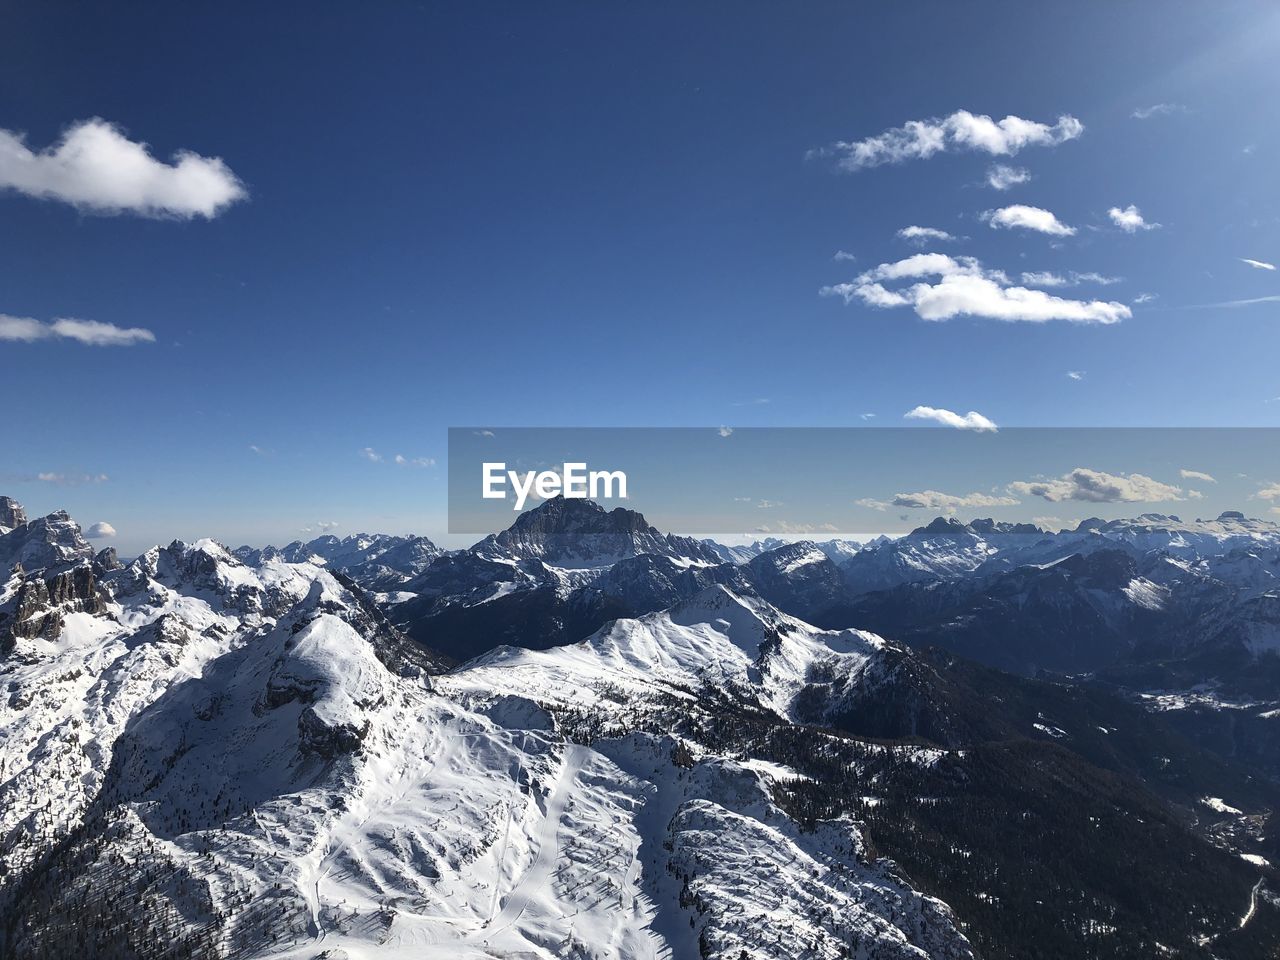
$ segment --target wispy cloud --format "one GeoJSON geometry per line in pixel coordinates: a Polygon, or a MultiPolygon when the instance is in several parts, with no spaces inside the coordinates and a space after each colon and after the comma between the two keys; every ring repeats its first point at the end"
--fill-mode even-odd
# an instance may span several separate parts
{"type": "Polygon", "coordinates": [[[1121,503],[1177,501],[1187,499],[1182,488],[1161,482],[1137,473],[1115,475],[1087,468],[1076,468],[1064,476],[1051,479],[1013,482],[1008,489],[1015,494],[1040,497],[1049,502],[1080,501],[1096,503],[1121,503]]]}
{"type": "Polygon", "coordinates": [[[838,528],[830,523],[811,524],[807,523],[796,523],[785,521],[778,521],[773,526],[763,525],[756,528],[757,533],[770,534],[775,533],[788,536],[803,536],[818,533],[833,533],[838,532],[838,528]]]}
{"type": "Polygon", "coordinates": [[[1280,302],[1280,295],[1269,295],[1259,297],[1226,301],[1197,305],[1200,309],[1213,308],[1233,308],[1244,307],[1259,304],[1280,302]]]}
{"type": "Polygon", "coordinates": [[[854,501],[855,505],[881,512],[886,511],[891,504],[887,501],[883,501],[872,498],[861,498],[854,501]]]}
{"type": "Polygon", "coordinates": [[[366,447],[359,450],[360,456],[371,462],[383,462],[383,456],[373,449],[374,448],[366,447]]]}
{"type": "Polygon", "coordinates": [[[814,153],[820,156],[835,156],[838,168],[851,172],[880,165],[928,158],[947,151],[976,151],[998,156],[1014,155],[1027,146],[1051,146],[1079,137],[1085,127],[1070,115],[1061,116],[1053,126],[1009,115],[999,122],[986,115],[977,115],[961,109],[946,117],[912,121],[863,140],[840,142],[814,153]]]}
{"type": "Polygon", "coordinates": [[[957,429],[984,432],[997,432],[997,424],[974,410],[962,415],[946,409],[923,406],[918,406],[904,414],[904,418],[931,420],[945,426],[957,429]]]}
{"type": "Polygon", "coordinates": [[[994,164],[986,171],[986,184],[996,190],[1003,191],[1030,181],[1031,177],[1030,171],[1024,168],[1003,164],[994,164]]]}
{"type": "Polygon", "coordinates": [[[1156,294],[1146,292],[1142,292],[1135,297],[1132,302],[1135,305],[1142,305],[1158,299],[1158,295],[1156,294]]]}
{"type": "Polygon", "coordinates": [[[722,438],[727,438],[733,434],[733,428],[723,425],[718,428],[718,435],[722,438]]]}
{"type": "Polygon", "coordinates": [[[956,241],[956,237],[946,231],[940,229],[915,225],[910,225],[897,231],[897,237],[919,245],[923,245],[931,241],[942,242],[956,241]]]}
{"type": "Polygon", "coordinates": [[[1074,381],[1083,381],[1086,376],[1086,371],[1070,370],[1065,374],[1068,378],[1074,381]]]}
{"type": "Polygon", "coordinates": [[[1043,322],[1054,320],[1109,324],[1128,318],[1133,314],[1127,305],[1116,302],[1074,300],[1051,295],[1043,291],[1013,285],[1002,271],[985,269],[981,262],[971,257],[954,258],[944,254],[926,253],[878,266],[861,274],[854,281],[821,288],[820,295],[841,297],[846,304],[857,300],[873,308],[911,307],[924,320],[943,321],[959,316],[973,316],[1006,321],[1043,322]],[[894,289],[885,286],[885,281],[920,280],[938,278],[937,283],[917,282],[906,287],[894,289]]]}
{"type": "Polygon", "coordinates": [[[1268,271],[1274,271],[1277,269],[1274,264],[1249,258],[1238,258],[1245,264],[1256,269],[1268,271]]]}
{"type": "Polygon", "coordinates": [[[1131,113],[1131,118],[1142,120],[1148,119],[1153,117],[1185,112],[1186,106],[1175,103],[1158,103],[1147,107],[1137,108],[1131,113]]]}
{"type": "Polygon", "coordinates": [[[1210,474],[1200,471],[1185,469],[1179,471],[1181,479],[1193,480],[1216,484],[1218,481],[1210,474]]]}
{"type": "Polygon", "coordinates": [[[88,346],[130,346],[145,342],[154,342],[156,338],[151,331],[143,328],[123,328],[112,324],[95,321],[64,318],[45,323],[34,319],[0,314],[0,341],[31,342],[53,339],[63,339],[72,340],[88,346]]]}
{"type": "Polygon", "coordinates": [[[1136,206],[1131,204],[1123,209],[1114,206],[1108,210],[1108,215],[1115,226],[1128,233],[1133,233],[1160,228],[1160,224],[1146,221],[1136,206]]]}
{"type": "Polygon", "coordinates": [[[846,261],[850,262],[858,260],[857,259],[856,255],[843,250],[838,250],[833,256],[832,260],[839,261],[846,261]]]}
{"type": "Polygon", "coordinates": [[[480,437],[488,438],[492,438],[496,435],[492,430],[486,429],[480,429],[482,430],[473,431],[473,434],[480,437]]]}
{"type": "Polygon", "coordinates": [[[909,509],[921,509],[949,513],[953,513],[960,509],[964,509],[1012,506],[1018,505],[1021,501],[1011,497],[994,496],[976,492],[961,496],[953,495],[931,490],[914,493],[896,493],[890,501],[891,506],[909,509]]]}
{"type": "Polygon", "coordinates": [[[10,189],[31,197],[58,200],[89,212],[104,214],[131,213],[147,217],[212,218],[233,203],[248,196],[245,187],[221,159],[204,157],[187,150],[179,150],[168,164],[151,157],[147,144],[130,140],[117,126],[97,118],[70,125],[56,145],[34,152],[21,133],[0,129],[0,189],[10,189]]]}
{"type": "Polygon", "coordinates": [[[1280,483],[1272,483],[1260,489],[1253,497],[1258,499],[1273,500],[1280,499],[1280,483]]]}
{"type": "Polygon", "coordinates": [[[1108,276],[1094,272],[1080,272],[1072,271],[1064,275],[1048,271],[1030,271],[1021,273],[1020,278],[1024,285],[1036,287],[1064,287],[1085,284],[1112,285],[1120,282],[1121,278],[1108,276]]]}
{"type": "Polygon", "coordinates": [[[40,482],[48,483],[60,486],[77,486],[109,482],[109,476],[104,473],[93,474],[85,473],[40,472],[36,474],[35,479],[40,482]]]}
{"type": "Polygon", "coordinates": [[[1076,232],[1075,228],[1064,224],[1051,212],[1042,208],[1019,204],[984,212],[981,218],[994,229],[1025,229],[1053,236],[1073,236],[1076,232]]]}
{"type": "Polygon", "coordinates": [[[407,458],[401,454],[396,454],[393,459],[395,464],[402,466],[429,467],[434,466],[436,462],[435,458],[421,457],[407,458]]]}

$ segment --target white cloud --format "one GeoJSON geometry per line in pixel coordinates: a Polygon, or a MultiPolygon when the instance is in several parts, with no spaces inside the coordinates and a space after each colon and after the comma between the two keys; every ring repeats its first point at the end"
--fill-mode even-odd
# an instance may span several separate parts
{"type": "Polygon", "coordinates": [[[113,526],[109,523],[104,521],[100,521],[93,524],[86,530],[84,535],[90,539],[95,539],[113,537],[117,536],[117,532],[113,526]]]}
{"type": "Polygon", "coordinates": [[[1004,191],[1016,186],[1030,181],[1031,175],[1027,169],[1003,164],[994,164],[987,170],[986,183],[993,189],[1004,191]]]}
{"type": "Polygon", "coordinates": [[[765,499],[761,499],[756,504],[757,509],[772,509],[778,507],[783,506],[782,502],[765,499]]]}
{"type": "Polygon", "coordinates": [[[871,498],[861,498],[854,501],[855,505],[874,510],[884,512],[891,504],[886,501],[882,501],[871,498]]]}
{"type": "Polygon", "coordinates": [[[1052,212],[1041,208],[1019,204],[985,212],[981,218],[994,229],[1025,229],[1054,236],[1071,236],[1076,233],[1076,229],[1060,222],[1052,212]]]}
{"type": "Polygon", "coordinates": [[[1114,206],[1108,210],[1108,215],[1114,224],[1122,230],[1128,233],[1134,233],[1138,231],[1156,229],[1162,225],[1155,223],[1150,223],[1145,220],[1136,206],[1131,204],[1123,209],[1114,206]]]}
{"type": "Polygon", "coordinates": [[[839,531],[835,525],[828,523],[817,524],[797,523],[792,523],[785,521],[778,521],[774,526],[764,525],[756,527],[756,532],[766,534],[775,533],[792,536],[800,536],[818,533],[834,533],[839,531]]]}
{"type": "Polygon", "coordinates": [[[212,218],[232,203],[248,196],[245,187],[220,158],[206,158],[187,150],[177,151],[170,165],[152,158],[145,143],[130,141],[116,126],[97,118],[71,125],[56,145],[36,153],[26,145],[22,134],[0,128],[0,189],[11,189],[31,197],[59,200],[88,211],[106,214],[131,213],[149,217],[212,218]]]}
{"type": "Polygon", "coordinates": [[[932,420],[942,425],[957,429],[984,432],[996,432],[998,428],[993,421],[975,411],[970,411],[966,414],[961,415],[949,410],[924,406],[918,406],[904,414],[904,418],[932,420]]]}
{"type": "Polygon", "coordinates": [[[878,415],[869,412],[860,414],[860,419],[864,420],[864,421],[873,419],[878,415]]]}
{"type": "Polygon", "coordinates": [[[1100,285],[1112,285],[1121,282],[1123,278],[1105,275],[1095,272],[1078,272],[1072,271],[1070,275],[1073,283],[1094,283],[1100,285]]]}
{"type": "Polygon", "coordinates": [[[979,261],[972,257],[954,257],[938,253],[918,253],[899,261],[881,264],[861,274],[857,279],[859,283],[924,277],[961,275],[970,276],[982,276],[987,275],[979,261]]]}
{"type": "Polygon", "coordinates": [[[1067,371],[1066,376],[1073,381],[1081,381],[1085,379],[1086,373],[1085,371],[1081,371],[1071,370],[1072,371],[1067,371]]]}
{"type": "Polygon", "coordinates": [[[913,159],[924,159],[946,151],[978,151],[997,156],[1014,155],[1026,146],[1052,146],[1080,136],[1084,126],[1074,117],[1063,115],[1053,126],[1009,115],[998,122],[990,117],[960,110],[946,117],[913,121],[863,140],[837,143],[818,154],[836,156],[838,167],[850,171],[913,159]]]}
{"type": "Polygon", "coordinates": [[[482,429],[483,430],[473,431],[473,434],[480,437],[489,438],[493,438],[495,435],[492,430],[482,429]]]}
{"type": "Polygon", "coordinates": [[[1131,114],[1132,118],[1143,120],[1156,116],[1185,112],[1186,107],[1180,104],[1172,103],[1158,103],[1147,107],[1135,109],[1131,114]]]}
{"type": "Polygon", "coordinates": [[[1073,286],[1085,283],[1092,283],[1102,285],[1110,285],[1120,282],[1120,278],[1107,276],[1094,272],[1080,272],[1072,271],[1066,275],[1054,273],[1050,271],[1030,271],[1021,273],[1020,279],[1024,285],[1036,287],[1060,287],[1073,286]]]}
{"type": "Polygon", "coordinates": [[[1070,285],[1071,280],[1061,275],[1046,271],[1035,271],[1031,272],[1023,272],[1020,279],[1024,285],[1036,287],[1058,287],[1070,285]]]}
{"type": "Polygon", "coordinates": [[[843,250],[838,250],[833,256],[832,260],[839,261],[856,261],[857,259],[856,255],[843,250]]]}
{"type": "Polygon", "coordinates": [[[95,484],[107,482],[110,478],[105,474],[90,474],[86,473],[72,474],[53,472],[42,472],[37,474],[35,479],[41,482],[49,483],[60,486],[78,486],[88,484],[95,484]]]}
{"type": "Polygon", "coordinates": [[[1157,294],[1144,292],[1137,295],[1132,302],[1135,305],[1140,305],[1151,302],[1158,298],[1157,294]]]}
{"type": "Polygon", "coordinates": [[[145,328],[122,328],[110,323],[64,318],[45,323],[31,318],[17,317],[0,314],[0,341],[32,342],[49,339],[70,339],[89,346],[129,346],[143,342],[155,342],[155,335],[145,328]]]}
{"type": "Polygon", "coordinates": [[[953,257],[937,253],[921,253],[893,263],[884,263],[858,276],[854,281],[821,288],[820,295],[841,297],[846,304],[858,300],[874,308],[912,307],[921,319],[943,321],[959,316],[971,316],[1010,321],[1043,322],[1054,320],[1110,324],[1131,317],[1129,306],[1116,302],[1074,300],[1050,295],[1042,291],[1013,286],[1002,271],[986,269],[973,257],[953,257]],[[880,281],[924,278],[941,277],[938,283],[918,283],[899,290],[888,289],[880,281]]]}
{"type": "Polygon", "coordinates": [[[945,231],[937,228],[910,225],[897,231],[897,236],[902,239],[922,245],[930,241],[946,242],[955,241],[956,237],[945,231]]]}
{"type": "Polygon", "coordinates": [[[421,457],[407,458],[400,454],[394,455],[394,461],[397,465],[404,466],[429,467],[434,466],[436,462],[434,458],[421,457]]]}
{"type": "Polygon", "coordinates": [[[362,457],[372,462],[380,462],[383,460],[383,456],[370,447],[366,447],[361,449],[359,452],[362,457]]]}
{"type": "Polygon", "coordinates": [[[914,493],[899,493],[894,495],[891,501],[892,506],[910,509],[920,509],[953,513],[960,509],[1013,506],[1017,505],[1021,502],[1015,498],[994,496],[975,492],[964,496],[951,495],[931,490],[914,493]]]}
{"type": "Polygon", "coordinates": [[[318,521],[315,526],[322,531],[327,532],[337,528],[340,524],[335,521],[318,521]]]}
{"type": "Polygon", "coordinates": [[[1271,500],[1280,499],[1280,483],[1274,483],[1261,489],[1256,493],[1254,498],[1271,500]]]}
{"type": "Polygon", "coordinates": [[[1037,516],[1032,518],[1034,524],[1044,529],[1052,531],[1063,528],[1063,522],[1061,518],[1054,516],[1037,516]]]}
{"type": "Polygon", "coordinates": [[[1269,271],[1274,271],[1277,269],[1275,265],[1271,263],[1248,258],[1238,258],[1244,263],[1254,268],[1269,271]]]}
{"type": "Polygon", "coordinates": [[[1037,496],[1051,502],[1080,501],[1098,503],[1117,503],[1179,501],[1185,499],[1182,488],[1160,482],[1141,474],[1115,475],[1086,468],[1076,468],[1062,477],[1054,479],[1014,482],[1009,485],[1009,491],[1023,495],[1037,496]]]}
{"type": "Polygon", "coordinates": [[[718,429],[718,435],[722,438],[726,438],[732,435],[733,431],[733,428],[721,425],[718,429]]]}
{"type": "Polygon", "coordinates": [[[1180,476],[1182,479],[1195,480],[1216,484],[1218,481],[1212,476],[1207,473],[1199,471],[1184,469],[1180,469],[1180,476]]]}

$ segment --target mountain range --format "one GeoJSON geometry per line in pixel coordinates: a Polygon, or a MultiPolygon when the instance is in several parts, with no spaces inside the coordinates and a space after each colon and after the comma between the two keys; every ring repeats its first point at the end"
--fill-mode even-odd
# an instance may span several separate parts
{"type": "Polygon", "coordinates": [[[13,499],[0,504],[0,957],[373,957],[874,958],[1274,957],[1279,946],[1280,744],[1280,527],[1234,514],[1192,523],[1153,514],[1053,533],[1030,526],[942,518],[901,538],[862,545],[765,542],[743,549],[658,532],[637,512],[551,499],[467,551],[440,551],[427,538],[361,535],[258,549],[176,541],[121,564],[111,549],[95,552],[65,512],[31,520],[13,499]]]}

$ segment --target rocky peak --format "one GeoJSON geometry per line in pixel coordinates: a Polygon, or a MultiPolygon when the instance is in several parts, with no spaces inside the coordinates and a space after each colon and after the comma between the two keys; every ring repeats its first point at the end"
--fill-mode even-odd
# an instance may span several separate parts
{"type": "Polygon", "coordinates": [[[933,536],[950,536],[970,532],[964,523],[955,518],[943,517],[939,516],[927,525],[912,531],[912,535],[933,536]]]}
{"type": "Polygon", "coordinates": [[[94,550],[84,538],[78,525],[65,511],[57,511],[47,516],[24,523],[0,536],[0,569],[7,570],[20,563],[27,572],[64,566],[93,558],[94,550]]]}
{"type": "Polygon", "coordinates": [[[690,538],[662,534],[648,523],[641,513],[620,507],[607,511],[597,503],[584,499],[555,497],[521,514],[507,530],[484,539],[472,549],[483,555],[525,559],[538,559],[555,566],[584,567],[605,565],[630,556],[653,554],[714,564],[722,560],[710,546],[690,538]]]}
{"type": "Polygon", "coordinates": [[[0,530],[5,528],[11,530],[27,523],[27,516],[23,507],[19,502],[7,496],[0,496],[0,530]]]}

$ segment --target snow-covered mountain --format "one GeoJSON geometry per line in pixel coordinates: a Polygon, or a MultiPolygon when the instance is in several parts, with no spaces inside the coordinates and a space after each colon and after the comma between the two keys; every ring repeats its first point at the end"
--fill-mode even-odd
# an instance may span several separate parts
{"type": "Polygon", "coordinates": [[[377,592],[395,592],[407,581],[418,575],[444,552],[426,537],[360,533],[342,538],[327,534],[307,542],[295,541],[281,548],[269,546],[258,549],[247,546],[238,547],[232,553],[250,566],[255,566],[265,560],[277,559],[292,563],[316,563],[345,573],[369,590],[377,592]]]}
{"type": "MultiPolygon", "coordinates": [[[[1115,943],[1111,956],[1149,956],[1159,941],[1192,958],[1196,943],[1232,928],[1256,883],[1264,841],[1247,824],[1265,821],[1275,799],[1265,784],[1166,731],[1161,717],[1108,694],[1020,679],[939,658],[858,629],[820,630],[778,609],[761,594],[775,590],[799,605],[839,588],[839,568],[813,544],[790,544],[738,566],[671,555],[676,538],[603,567],[556,567],[539,558],[464,552],[435,559],[414,582],[473,628],[483,610],[542,611],[538,629],[640,600],[663,605],[540,650],[484,643],[485,655],[454,668],[391,624],[373,596],[331,563],[234,554],[212,540],[154,548],[124,567],[88,550],[70,518],[55,514],[49,524],[18,523],[0,542],[51,565],[15,571],[5,589],[0,681],[0,956],[447,958],[556,957],[686,960],[1017,957],[1039,944],[1064,956],[1115,943]],[[1202,832],[1167,805],[1222,797],[1202,832]],[[1133,910],[1123,903],[1131,884],[1178,910],[1133,910]]],[[[1274,929],[1265,895],[1259,937],[1274,929]]],[[[493,620],[522,641],[519,621],[493,620]]]]}
{"type": "MultiPolygon", "coordinates": [[[[154,549],[99,581],[100,609],[66,613],[56,633],[18,639],[2,662],[6,696],[0,703],[0,863],[7,949],[55,954],[89,937],[99,951],[156,955],[155,930],[187,956],[307,956],[344,948],[351,956],[494,956],[511,951],[578,951],[585,956],[739,956],[740,950],[802,942],[830,957],[855,940],[871,943],[883,957],[969,957],[972,953],[943,903],[921,895],[867,856],[853,822],[803,830],[771,798],[780,769],[717,757],[675,762],[685,745],[678,738],[636,733],[593,747],[566,740],[546,706],[512,696],[517,674],[489,662],[441,679],[437,662],[393,631],[352,582],[318,564],[266,559],[251,567],[211,540],[154,549]]],[[[769,613],[723,595],[722,614],[738,619],[741,643],[769,613]]],[[[829,653],[862,665],[879,641],[852,634],[829,653]]],[[[718,601],[672,614],[691,632],[716,630],[695,621],[721,607],[718,601]]],[[[542,680],[523,670],[525,692],[559,685],[558,666],[542,680]]],[[[817,654],[812,632],[792,623],[806,657],[817,654]]],[[[691,649],[683,667],[696,671],[699,653],[691,649]]],[[[778,651],[779,664],[802,654],[778,651]]]]}
{"type": "MultiPolygon", "coordinates": [[[[775,537],[768,537],[761,540],[757,540],[748,545],[725,545],[713,539],[701,540],[724,562],[743,564],[764,553],[788,546],[792,541],[785,541],[775,537]]],[[[824,541],[817,541],[813,544],[835,562],[841,562],[851,557],[863,548],[864,544],[858,541],[846,539],[833,539],[824,541]]]]}

